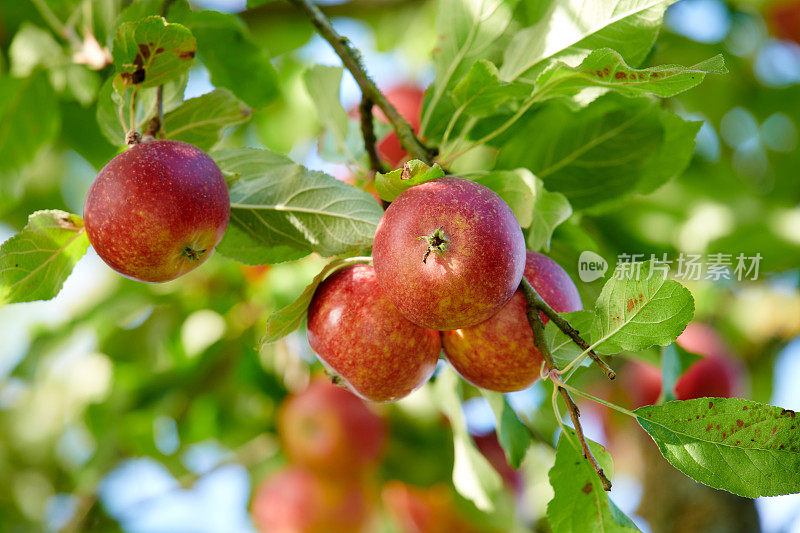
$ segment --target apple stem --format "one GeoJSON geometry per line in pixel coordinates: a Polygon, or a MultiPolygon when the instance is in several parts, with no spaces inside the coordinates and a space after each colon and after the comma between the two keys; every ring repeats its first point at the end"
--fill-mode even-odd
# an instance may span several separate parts
{"type": "Polygon", "coordinates": [[[519,286],[527,301],[526,315],[533,331],[535,346],[541,353],[547,367],[549,376],[563,399],[569,412],[584,458],[588,460],[598,475],[605,491],[611,491],[611,483],[593,455],[586,441],[579,418],[580,412],[569,392],[558,377],[559,371],[547,346],[545,340],[543,323],[539,314],[540,308],[536,301],[541,299],[524,275],[519,286]]]}
{"type": "Polygon", "coordinates": [[[141,143],[142,137],[140,133],[134,130],[129,130],[126,135],[126,145],[132,146],[141,143]]]}

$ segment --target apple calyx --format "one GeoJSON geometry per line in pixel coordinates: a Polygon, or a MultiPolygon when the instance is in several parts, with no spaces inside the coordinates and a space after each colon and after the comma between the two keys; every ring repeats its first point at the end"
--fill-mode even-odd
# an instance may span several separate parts
{"type": "Polygon", "coordinates": [[[445,252],[447,244],[450,240],[444,235],[443,226],[441,226],[432,233],[431,235],[418,237],[418,239],[427,241],[428,247],[423,257],[423,263],[426,263],[428,256],[433,252],[441,255],[445,252]]]}
{"type": "Polygon", "coordinates": [[[197,250],[189,246],[185,246],[182,251],[182,256],[194,261],[200,261],[202,257],[206,251],[205,249],[197,250]]]}

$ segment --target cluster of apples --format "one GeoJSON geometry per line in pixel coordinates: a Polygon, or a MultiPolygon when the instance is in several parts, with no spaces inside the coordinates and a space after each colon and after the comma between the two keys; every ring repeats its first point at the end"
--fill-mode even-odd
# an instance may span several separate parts
{"type": "Polygon", "coordinates": [[[311,346],[325,365],[361,397],[378,402],[399,400],[426,382],[434,372],[442,348],[448,361],[465,379],[480,387],[504,393],[524,389],[537,380],[542,360],[527,319],[525,299],[518,287],[523,275],[558,313],[582,309],[579,293],[566,272],[547,256],[526,250],[523,234],[511,209],[494,191],[472,181],[455,177],[444,177],[409,188],[394,200],[381,219],[373,243],[373,265],[347,266],[328,277],[317,289],[308,311],[308,337],[311,346]]]}
{"type": "Polygon", "coordinates": [[[321,379],[316,379],[303,391],[288,398],[279,410],[278,430],[283,450],[291,463],[272,474],[260,483],[252,495],[251,512],[256,528],[266,533],[346,533],[376,531],[381,499],[384,510],[400,533],[479,532],[465,521],[454,504],[451,490],[447,486],[414,487],[398,480],[390,480],[380,487],[376,473],[387,443],[387,427],[383,420],[361,400],[346,390],[321,379]]]}

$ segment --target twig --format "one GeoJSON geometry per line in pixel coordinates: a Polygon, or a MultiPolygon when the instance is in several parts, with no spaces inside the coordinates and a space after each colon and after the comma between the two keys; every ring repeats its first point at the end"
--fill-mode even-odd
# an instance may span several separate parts
{"type": "Polygon", "coordinates": [[[41,16],[56,34],[66,40],[73,48],[78,49],[82,46],[81,42],[73,27],[62,23],[44,0],[32,0],[32,2],[41,16]]]}
{"type": "Polygon", "coordinates": [[[554,384],[563,398],[570,415],[583,455],[590,463],[597,473],[605,490],[611,491],[611,483],[593,455],[586,441],[579,418],[580,414],[577,406],[567,390],[561,386],[554,373],[558,369],[546,345],[544,337],[544,327],[540,317],[537,302],[538,295],[528,281],[523,277],[520,287],[526,299],[527,305],[526,314],[533,331],[535,345],[541,353],[547,367],[553,377],[554,384]]]}
{"type": "Polygon", "coordinates": [[[308,17],[323,38],[329,43],[353,76],[365,98],[369,98],[383,111],[396,132],[401,145],[411,156],[428,164],[433,164],[434,151],[425,146],[416,136],[411,126],[399,113],[380,91],[366,72],[361,62],[360,52],[352,47],[348,39],[339,34],[332,26],[330,21],[322,11],[310,0],[287,0],[308,17]]]}
{"type": "Polygon", "coordinates": [[[555,323],[558,328],[575,342],[582,350],[586,351],[589,356],[596,364],[602,368],[609,380],[614,380],[616,376],[615,372],[598,356],[594,350],[589,350],[590,346],[580,335],[580,332],[548,305],[531,286],[533,293],[533,305],[538,309],[549,319],[555,323]]]}
{"type": "Polygon", "coordinates": [[[364,141],[365,149],[369,157],[371,169],[375,172],[385,172],[385,168],[377,153],[376,144],[377,141],[374,130],[373,117],[372,111],[373,103],[366,95],[362,97],[360,108],[360,119],[362,134],[364,141]]]}

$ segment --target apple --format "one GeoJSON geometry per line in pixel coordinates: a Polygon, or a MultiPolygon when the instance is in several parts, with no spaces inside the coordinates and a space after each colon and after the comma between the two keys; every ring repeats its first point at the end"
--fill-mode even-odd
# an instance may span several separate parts
{"type": "Polygon", "coordinates": [[[455,330],[483,322],[502,308],[516,291],[521,279],[525,264],[525,243],[519,224],[510,208],[498,195],[483,185],[458,177],[444,177],[409,188],[397,197],[388,208],[379,223],[373,243],[373,262],[379,283],[387,297],[407,319],[423,327],[441,330],[455,330]]]}
{"type": "MultiPolygon", "coordinates": [[[[533,333],[527,318],[527,303],[522,291],[517,290],[509,302],[499,311],[488,319],[474,326],[441,333],[444,352],[448,361],[463,378],[478,387],[499,392],[510,392],[525,389],[534,383],[539,376],[543,358],[535,345],[533,333]]],[[[558,312],[570,312],[582,309],[582,303],[576,286],[564,269],[546,255],[527,250],[524,275],[545,302],[558,312]]]]}
{"type": "MultiPolygon", "coordinates": [[[[424,96],[423,90],[413,85],[401,85],[386,90],[384,94],[389,102],[395,107],[400,115],[409,122],[415,134],[419,132],[421,121],[421,112],[424,96]]],[[[380,157],[394,168],[399,168],[408,155],[402,146],[396,133],[392,131],[379,140],[376,146],[380,157]]],[[[385,124],[389,122],[383,112],[376,108],[375,113],[376,118],[385,124]]]]}
{"type": "Polygon", "coordinates": [[[391,480],[384,485],[382,492],[382,500],[394,525],[400,533],[476,533],[480,531],[459,515],[450,491],[445,485],[436,485],[424,488],[411,486],[397,480],[391,480]]]}
{"type": "Polygon", "coordinates": [[[404,318],[391,303],[379,285],[375,271],[371,265],[350,265],[335,272],[319,285],[309,307],[307,323],[309,343],[324,365],[340,377],[347,386],[360,397],[377,402],[395,401],[409,394],[427,381],[434,372],[441,349],[438,332],[418,326],[404,318]]]}
{"type": "MultiPolygon", "coordinates": [[[[678,379],[673,390],[676,398],[682,400],[704,397],[731,397],[741,393],[743,370],[729,350],[720,336],[708,325],[692,321],[676,341],[681,347],[702,357],[689,367],[678,379]]],[[[662,386],[661,371],[658,367],[639,361],[631,361],[625,374],[624,381],[635,406],[651,405],[657,402],[661,394],[662,386]]]]}
{"type": "Polygon", "coordinates": [[[354,482],[328,479],[300,467],[288,467],[272,475],[259,485],[254,494],[251,506],[253,520],[258,530],[264,533],[353,533],[365,531],[370,521],[371,505],[363,487],[354,482]]]}
{"type": "Polygon", "coordinates": [[[781,39],[788,39],[800,44],[800,3],[796,0],[785,0],[771,3],[764,14],[772,33],[777,37],[781,39]]]}
{"type": "Polygon", "coordinates": [[[114,158],[102,169],[89,189],[84,209],[85,226],[89,240],[100,257],[112,268],[126,277],[145,282],[162,282],[174,279],[194,269],[207,259],[224,235],[229,220],[230,202],[226,182],[216,163],[203,151],[187,143],[169,140],[155,140],[134,145],[114,158]]]}
{"type": "Polygon", "coordinates": [[[678,338],[676,342],[688,351],[704,356],[681,375],[675,385],[675,397],[682,400],[703,397],[730,397],[742,393],[743,370],[716,331],[706,324],[698,323],[690,323],[685,330],[678,338]]]}
{"type": "Polygon", "coordinates": [[[343,477],[355,477],[366,468],[376,465],[382,454],[386,443],[386,433],[383,421],[360,399],[347,390],[322,379],[316,379],[303,391],[287,399],[280,408],[278,419],[278,430],[285,452],[293,463],[327,475],[343,477]]]}

